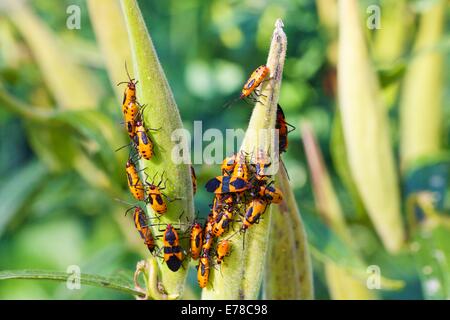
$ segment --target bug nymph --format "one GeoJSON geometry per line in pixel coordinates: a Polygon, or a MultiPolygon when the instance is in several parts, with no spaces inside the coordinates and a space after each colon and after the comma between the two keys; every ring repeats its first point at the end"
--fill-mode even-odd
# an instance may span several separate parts
{"type": "Polygon", "coordinates": [[[134,208],[133,220],[134,220],[135,227],[139,233],[145,244],[150,252],[151,253],[153,253],[155,248],[156,247],[154,238],[151,230],[148,224],[148,218],[142,208],[138,206],[136,206],[127,210],[126,215],[128,211],[133,209],[134,208]]]}
{"type": "Polygon", "coordinates": [[[128,185],[130,191],[136,200],[143,201],[144,199],[144,188],[142,183],[139,177],[136,167],[131,158],[129,158],[126,164],[126,170],[128,185]]]}
{"type": "Polygon", "coordinates": [[[254,224],[259,222],[260,219],[266,210],[268,203],[265,201],[261,199],[254,199],[250,204],[247,209],[246,213],[245,213],[243,222],[241,228],[241,230],[245,231],[246,230],[254,224]]]}
{"type": "Polygon", "coordinates": [[[200,288],[205,288],[207,285],[209,278],[210,263],[209,258],[207,254],[203,254],[200,259],[199,261],[199,265],[197,267],[197,278],[200,288]]]}
{"type": "Polygon", "coordinates": [[[144,159],[149,160],[152,158],[153,154],[153,143],[149,136],[148,137],[147,131],[144,126],[142,121],[136,121],[136,126],[135,131],[137,138],[137,146],[139,153],[144,159]]]}
{"type": "Polygon", "coordinates": [[[151,182],[148,182],[148,176],[146,177],[145,184],[145,192],[147,196],[145,200],[152,208],[156,213],[161,215],[167,212],[167,204],[163,197],[167,199],[169,203],[181,199],[179,198],[170,199],[165,193],[161,192],[166,189],[167,178],[164,179],[165,172],[162,173],[160,180],[157,185],[154,183],[157,171],[153,177],[151,182]]]}
{"type": "Polygon", "coordinates": [[[217,245],[217,254],[216,263],[220,265],[223,261],[226,256],[230,255],[231,251],[231,242],[228,240],[221,240],[217,245]]]}
{"type": "Polygon", "coordinates": [[[127,86],[125,89],[122,104],[123,107],[128,106],[130,102],[136,102],[136,84],[139,82],[131,78],[127,68],[127,65],[125,61],[125,69],[129,80],[120,82],[117,84],[118,86],[125,83],[127,86]]]}
{"type": "Polygon", "coordinates": [[[201,251],[203,243],[203,230],[200,224],[201,223],[195,222],[197,223],[194,223],[191,229],[190,238],[190,252],[192,259],[196,260],[199,258],[201,251]]]}
{"type": "Polygon", "coordinates": [[[243,99],[249,96],[253,93],[256,88],[263,82],[266,77],[270,72],[269,68],[265,65],[261,65],[256,69],[254,71],[250,76],[244,86],[241,92],[240,99],[243,99]]]}

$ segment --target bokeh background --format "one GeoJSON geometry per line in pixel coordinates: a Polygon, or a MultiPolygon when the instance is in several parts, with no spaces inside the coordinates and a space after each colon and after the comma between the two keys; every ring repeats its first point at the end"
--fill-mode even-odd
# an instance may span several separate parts
{"type": "MultiPolygon", "coordinates": [[[[248,0],[244,1],[202,0],[168,0],[164,1],[138,1],[179,108],[185,127],[192,130],[194,120],[203,121],[203,128],[246,128],[251,110],[250,106],[240,102],[225,110],[220,107],[237,95],[248,74],[265,62],[275,19],[283,18],[288,41],[288,49],[280,101],[289,122],[298,128],[289,135],[289,150],[283,156],[308,231],[322,232],[311,237],[313,255],[315,296],[320,299],[341,298],[326,275],[323,256],[335,259],[345,267],[346,258],[322,243],[333,230],[325,215],[318,213],[300,128],[302,120],[309,122],[314,131],[351,237],[349,244],[367,264],[380,266],[383,276],[405,282],[401,289],[376,291],[377,298],[398,299],[450,298],[448,210],[450,206],[448,182],[450,158],[448,150],[450,103],[450,38],[449,1],[359,0],[362,26],[370,15],[366,10],[371,4],[381,7],[381,30],[364,29],[373,69],[378,77],[390,127],[389,141],[394,152],[401,192],[402,214],[408,239],[403,250],[394,255],[387,252],[374,229],[348,168],[336,100],[337,26],[336,1],[290,0],[248,0]],[[439,128],[426,144],[436,145],[435,151],[411,160],[414,165],[401,166],[400,106],[417,87],[408,93],[404,82],[408,71],[417,54],[418,39],[427,39],[428,31],[432,40],[426,50],[441,62],[427,75],[431,88],[420,87],[429,94],[430,113],[437,111],[439,128]],[[438,224],[440,239],[431,241],[425,254],[419,258],[409,250],[420,222],[431,218],[423,212],[425,206],[432,212],[431,233],[438,224]],[[408,208],[408,200],[416,191],[432,191],[437,200],[418,207],[408,208]],[[435,6],[441,6],[442,29],[438,20],[422,19],[435,6]],[[408,209],[417,218],[415,223],[408,224],[408,209]],[[443,260],[436,258],[435,251],[444,253],[443,260]]],[[[70,265],[79,265],[83,272],[131,279],[137,262],[148,254],[130,218],[123,216],[125,208],[113,198],[133,201],[127,192],[123,164],[127,154],[113,151],[127,140],[121,126],[120,98],[107,73],[104,53],[100,50],[92,22],[97,13],[89,13],[88,2],[81,0],[35,0],[26,2],[15,12],[10,12],[7,1],[0,5],[0,189],[0,270],[33,269],[65,270],[70,265]],[[88,107],[94,114],[80,115],[57,123],[44,117],[55,107],[76,110],[88,107]],[[81,29],[70,30],[66,27],[67,7],[76,4],[81,10],[81,29]],[[65,60],[61,66],[52,61],[52,54],[58,50],[65,60]],[[68,77],[73,85],[59,90],[54,82],[66,83],[68,77]],[[27,115],[26,108],[37,108],[37,115],[27,115]],[[109,137],[103,145],[101,133],[109,137]]],[[[29,280],[0,280],[0,299],[129,299],[133,297],[115,291],[83,286],[81,290],[67,290],[64,284],[29,280]]],[[[199,191],[195,198],[197,210],[203,215],[207,213],[210,197],[203,189],[204,183],[218,171],[218,166],[196,165],[199,191]]],[[[190,273],[186,298],[197,298],[199,293],[194,275],[190,273]]],[[[434,124],[435,115],[425,112],[422,121],[434,124]]],[[[128,79],[121,61],[122,79],[128,79]]]]}

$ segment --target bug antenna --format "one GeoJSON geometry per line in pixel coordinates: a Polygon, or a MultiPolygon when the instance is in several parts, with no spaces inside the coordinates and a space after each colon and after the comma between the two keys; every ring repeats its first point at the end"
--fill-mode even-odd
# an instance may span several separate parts
{"type": "Polygon", "coordinates": [[[116,152],[128,146],[130,146],[130,144],[127,144],[123,146],[118,148],[118,149],[115,150],[115,152],[116,152]]]}
{"type": "Polygon", "coordinates": [[[131,79],[127,66],[126,59],[125,61],[125,69],[130,82],[131,82],[135,79],[131,79]]]}
{"type": "Polygon", "coordinates": [[[228,108],[234,103],[240,99],[240,97],[236,98],[226,103],[222,106],[223,109],[227,109],[228,108]]]}

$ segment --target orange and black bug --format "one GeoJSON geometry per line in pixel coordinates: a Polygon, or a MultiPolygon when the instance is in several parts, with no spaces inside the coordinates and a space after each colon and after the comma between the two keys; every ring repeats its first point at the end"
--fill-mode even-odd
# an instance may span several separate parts
{"type": "Polygon", "coordinates": [[[217,194],[230,193],[235,193],[242,192],[249,188],[249,183],[246,181],[240,178],[228,176],[218,176],[208,181],[205,187],[208,192],[212,192],[217,194]]]}
{"type": "Polygon", "coordinates": [[[226,231],[227,231],[230,225],[233,220],[233,212],[221,211],[217,216],[215,220],[213,225],[212,232],[215,237],[219,237],[226,231]]]}
{"type": "Polygon", "coordinates": [[[268,67],[264,65],[261,65],[252,73],[244,86],[241,92],[240,99],[242,99],[248,97],[264,80],[269,73],[270,71],[268,67]]]}
{"type": "Polygon", "coordinates": [[[139,109],[138,105],[136,101],[130,101],[127,105],[123,104],[122,110],[124,117],[125,128],[130,138],[131,140],[132,138],[132,141],[136,134],[136,118],[139,113],[139,109]]]}
{"type": "Polygon", "coordinates": [[[243,99],[247,98],[253,94],[257,95],[255,92],[255,90],[265,79],[270,72],[269,68],[264,65],[262,65],[255,69],[246,82],[243,87],[241,91],[241,93],[239,97],[224,105],[225,109],[227,107],[236,101],[240,99],[242,100],[243,99]]]}
{"type": "Polygon", "coordinates": [[[194,223],[191,229],[190,236],[190,250],[191,258],[195,260],[199,258],[201,251],[203,243],[203,230],[201,226],[197,221],[196,223],[194,223]]]}
{"type": "Polygon", "coordinates": [[[277,204],[281,203],[283,198],[282,193],[278,188],[274,187],[269,184],[270,185],[264,186],[260,186],[259,192],[259,196],[269,203],[273,203],[277,204]]]}
{"type": "Polygon", "coordinates": [[[248,207],[246,213],[245,213],[243,222],[241,228],[241,230],[245,230],[247,229],[254,224],[259,222],[259,220],[264,213],[268,205],[266,201],[262,199],[253,199],[249,206],[248,207]]]}
{"type": "Polygon", "coordinates": [[[249,177],[249,172],[246,160],[244,153],[241,152],[239,155],[239,159],[237,161],[233,170],[232,176],[235,177],[240,178],[246,181],[248,181],[249,177]]]}
{"type": "Polygon", "coordinates": [[[191,172],[192,185],[193,189],[193,193],[195,196],[197,189],[197,183],[196,174],[193,166],[191,164],[190,168],[191,172]]]}
{"type": "Polygon", "coordinates": [[[261,150],[260,150],[257,156],[256,163],[254,164],[255,168],[255,173],[254,177],[258,180],[260,181],[265,180],[268,178],[269,174],[267,173],[267,169],[270,167],[271,163],[269,157],[261,150]]]}
{"type": "Polygon", "coordinates": [[[148,134],[147,135],[147,130],[144,126],[142,121],[138,120],[136,123],[135,131],[137,138],[137,146],[139,153],[144,159],[149,160],[150,160],[153,155],[153,143],[148,134]]]}
{"type": "Polygon", "coordinates": [[[231,242],[228,240],[221,240],[217,245],[217,256],[216,260],[217,264],[221,264],[223,262],[224,258],[230,254],[231,250],[231,242]]]}
{"type": "Polygon", "coordinates": [[[170,224],[168,224],[163,234],[163,244],[164,260],[171,271],[175,272],[181,267],[183,260],[184,256],[183,255],[183,251],[179,243],[179,238],[178,233],[174,227],[170,224]]]}
{"type": "Polygon", "coordinates": [[[202,248],[202,255],[207,254],[208,256],[214,239],[213,234],[213,225],[214,221],[211,214],[210,216],[209,214],[203,233],[204,231],[203,239],[204,237],[202,248]]]}
{"type": "Polygon", "coordinates": [[[279,130],[278,132],[279,134],[279,152],[280,154],[286,151],[288,146],[288,133],[289,133],[295,130],[295,127],[287,122],[286,122],[284,113],[280,105],[278,103],[277,108],[277,113],[276,124],[275,128],[279,130]]]}
{"type": "Polygon", "coordinates": [[[148,225],[148,219],[143,209],[138,206],[135,206],[127,210],[126,215],[130,210],[134,209],[133,219],[134,221],[135,226],[144,242],[151,253],[153,253],[153,252],[155,248],[155,241],[153,235],[149,226],[148,225]]]}
{"type": "Polygon", "coordinates": [[[167,210],[167,203],[164,201],[163,196],[170,202],[177,200],[177,199],[172,200],[166,195],[161,191],[166,189],[166,185],[167,179],[163,180],[164,172],[161,176],[161,179],[157,185],[153,184],[157,173],[155,173],[151,183],[146,180],[145,183],[146,189],[145,191],[147,195],[145,199],[146,202],[149,203],[154,211],[159,214],[164,214],[167,210]],[[161,185],[164,180],[164,184],[162,187],[161,185]]]}
{"type": "Polygon", "coordinates": [[[125,68],[129,81],[124,81],[117,84],[118,86],[126,82],[127,86],[125,89],[122,104],[123,108],[127,107],[128,106],[130,102],[136,102],[136,84],[139,82],[131,78],[128,71],[127,66],[125,61],[125,68]]]}
{"type": "Polygon", "coordinates": [[[143,201],[144,199],[144,188],[139,176],[138,171],[136,167],[131,158],[129,158],[126,164],[126,171],[128,184],[130,191],[136,200],[143,201]]]}
{"type": "Polygon", "coordinates": [[[197,278],[200,288],[205,288],[207,285],[209,277],[210,263],[209,258],[207,254],[203,254],[200,259],[197,268],[197,278]]]}
{"type": "Polygon", "coordinates": [[[223,175],[230,175],[233,171],[234,168],[236,164],[236,154],[233,154],[233,155],[224,159],[221,166],[222,174],[223,175]]]}

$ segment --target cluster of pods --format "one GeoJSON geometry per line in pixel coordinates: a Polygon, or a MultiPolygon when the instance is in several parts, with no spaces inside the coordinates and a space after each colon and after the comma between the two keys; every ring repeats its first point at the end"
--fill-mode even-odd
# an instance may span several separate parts
{"type": "MultiPolygon", "coordinates": [[[[205,187],[207,191],[215,194],[208,217],[202,225],[198,220],[191,223],[184,224],[185,230],[180,238],[181,223],[178,228],[171,224],[149,223],[153,219],[157,219],[167,212],[167,203],[178,199],[171,199],[163,192],[167,181],[162,173],[157,184],[155,181],[156,175],[149,181],[149,177],[144,173],[146,179],[142,179],[142,170],[137,169],[137,160],[141,158],[149,160],[153,157],[153,143],[149,134],[150,130],[158,131],[145,127],[141,111],[146,107],[138,103],[136,96],[136,82],[128,76],[129,80],[125,89],[122,106],[125,128],[130,138],[131,153],[125,166],[129,190],[137,201],[142,201],[151,206],[157,217],[149,218],[143,208],[136,204],[126,211],[133,211],[134,224],[150,253],[158,257],[162,251],[162,258],[172,272],[179,270],[187,256],[198,261],[197,277],[200,288],[207,287],[211,266],[220,266],[231,251],[230,238],[239,232],[245,232],[249,228],[258,223],[268,207],[272,203],[280,203],[283,197],[281,191],[273,185],[269,171],[271,164],[269,156],[261,149],[253,155],[240,152],[224,159],[221,168],[222,174],[208,181],[205,187]],[[233,227],[235,222],[240,222],[239,230],[225,239],[226,233],[233,227]],[[189,236],[189,250],[182,249],[180,239],[189,236]],[[162,238],[163,246],[157,250],[155,240],[158,236],[162,238]],[[157,225],[160,235],[154,236],[152,230],[157,225]]],[[[269,75],[269,69],[263,65],[254,71],[244,86],[238,99],[249,99],[256,100],[261,96],[255,91],[269,75]]],[[[279,133],[279,153],[285,152],[288,144],[287,135],[294,128],[286,122],[284,113],[278,104],[276,128],[279,133]]],[[[191,173],[194,195],[197,190],[196,174],[191,165],[191,173]]]]}

